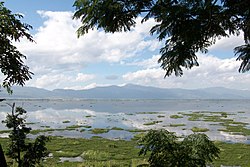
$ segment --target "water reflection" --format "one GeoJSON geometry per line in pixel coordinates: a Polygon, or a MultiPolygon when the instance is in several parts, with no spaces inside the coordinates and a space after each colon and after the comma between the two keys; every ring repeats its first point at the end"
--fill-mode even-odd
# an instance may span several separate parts
{"type": "MultiPolygon", "coordinates": [[[[218,130],[223,128],[223,126],[217,122],[199,121],[189,121],[187,116],[177,119],[170,118],[171,115],[183,113],[191,113],[195,111],[207,111],[205,112],[223,111],[229,113],[227,119],[232,119],[235,121],[248,123],[245,128],[250,128],[249,124],[250,122],[250,100],[237,101],[227,100],[218,101],[210,100],[66,100],[68,101],[60,100],[18,100],[17,106],[21,104],[28,112],[27,117],[27,121],[32,129],[65,129],[63,130],[59,130],[43,132],[43,134],[50,135],[55,135],[69,137],[80,137],[89,138],[94,136],[98,136],[111,139],[123,139],[128,140],[132,138],[134,133],[127,131],[131,129],[158,129],[163,128],[175,132],[180,136],[191,134],[192,127],[207,128],[210,130],[206,134],[213,140],[219,140],[231,142],[239,142],[250,143],[249,136],[237,135],[219,131],[218,130]],[[95,128],[105,128],[109,129],[108,133],[94,134],[89,130],[95,128]],[[169,124],[180,124],[180,123],[185,125],[173,127],[169,124]],[[67,127],[79,125],[79,128],[67,129],[67,127]],[[121,128],[119,130],[111,130],[115,127],[121,128]]],[[[8,111],[11,109],[2,103],[0,110],[0,119],[4,120],[8,111]]],[[[0,130],[6,130],[5,126],[0,122],[0,130]]],[[[0,135],[0,137],[6,136],[6,133],[0,135]]]]}

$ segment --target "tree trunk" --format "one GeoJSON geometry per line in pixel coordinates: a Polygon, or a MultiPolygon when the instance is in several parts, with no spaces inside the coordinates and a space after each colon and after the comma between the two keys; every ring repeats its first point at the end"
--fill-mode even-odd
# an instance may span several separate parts
{"type": "Polygon", "coordinates": [[[3,167],[7,167],[7,164],[5,158],[4,153],[2,149],[1,144],[0,145],[0,166],[3,167]]]}

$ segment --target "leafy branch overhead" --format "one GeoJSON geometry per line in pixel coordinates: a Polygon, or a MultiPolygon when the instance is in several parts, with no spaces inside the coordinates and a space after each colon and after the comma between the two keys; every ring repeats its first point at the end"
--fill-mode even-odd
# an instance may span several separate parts
{"type": "Polygon", "coordinates": [[[29,41],[34,42],[31,35],[27,32],[32,28],[30,25],[23,23],[18,19],[22,19],[22,15],[18,14],[13,14],[10,10],[5,7],[3,2],[0,2],[0,56],[0,67],[1,71],[5,77],[4,81],[0,85],[10,90],[10,87],[15,84],[21,85],[23,86],[27,80],[31,79],[32,72],[29,71],[29,67],[24,64],[23,59],[27,59],[25,58],[27,57],[17,50],[17,48],[13,45],[13,41],[18,41],[22,38],[24,37],[28,39],[29,41]]]}
{"type": "Polygon", "coordinates": [[[74,4],[76,10],[74,16],[75,19],[81,19],[82,24],[78,30],[78,36],[88,33],[88,30],[95,28],[102,29],[106,32],[111,32],[130,31],[136,24],[135,19],[139,16],[144,16],[142,23],[152,18],[157,22],[151,29],[149,33],[157,35],[159,40],[165,42],[165,45],[160,49],[161,57],[158,61],[166,72],[165,78],[173,73],[177,76],[181,76],[183,73],[183,67],[189,69],[199,65],[197,59],[196,53],[200,51],[204,53],[208,52],[208,47],[214,44],[216,40],[222,37],[229,37],[229,35],[238,35],[243,32],[245,44],[241,46],[237,46],[234,50],[238,60],[242,61],[239,70],[241,72],[245,72],[250,70],[250,5],[249,0],[100,0],[76,0],[74,4]]]}

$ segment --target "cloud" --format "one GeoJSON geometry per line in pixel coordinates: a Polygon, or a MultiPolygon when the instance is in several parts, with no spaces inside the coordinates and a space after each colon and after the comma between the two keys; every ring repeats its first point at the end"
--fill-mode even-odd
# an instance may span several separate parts
{"type": "Polygon", "coordinates": [[[242,31],[239,36],[233,35],[228,36],[230,37],[222,37],[221,39],[217,39],[216,43],[208,48],[209,50],[214,51],[214,50],[217,51],[233,51],[234,48],[243,44],[244,44],[244,40],[243,33],[242,31]]]}
{"type": "Polygon", "coordinates": [[[111,86],[111,84],[102,84],[92,83],[86,86],[85,86],[81,88],[85,90],[87,89],[91,89],[97,87],[104,87],[111,86]]]}
{"type": "Polygon", "coordinates": [[[47,73],[49,74],[44,74],[36,77],[29,81],[27,83],[28,86],[32,86],[41,88],[45,88],[51,90],[58,88],[73,89],[81,89],[85,87],[83,85],[89,81],[93,80],[95,77],[95,75],[89,74],[77,73],[79,74],[74,74],[60,73],[62,74],[56,73],[47,73]]]}
{"type": "MultiPolygon", "coordinates": [[[[77,39],[76,30],[80,25],[80,21],[76,20],[72,20],[73,13],[69,12],[38,11],[38,14],[45,20],[43,25],[38,29],[38,33],[33,36],[36,43],[29,43],[26,41],[21,42],[23,43],[17,44],[18,48],[29,56],[29,62],[34,63],[34,61],[45,62],[44,64],[56,66],[57,65],[86,64],[85,63],[101,61],[114,62],[118,62],[129,57],[137,56],[134,54],[144,49],[157,50],[158,45],[155,39],[146,39],[149,35],[150,27],[154,24],[154,20],[149,20],[147,23],[138,25],[129,32],[123,32],[111,34],[96,30],[97,29],[91,30],[85,35],[77,39]]],[[[141,17],[136,20],[139,23],[141,17]]]]}
{"type": "MultiPolygon", "coordinates": [[[[140,22],[141,18],[137,18],[138,25],[129,32],[121,32],[112,34],[94,29],[89,31],[89,33],[79,38],[77,38],[76,30],[81,24],[79,20],[72,20],[73,12],[63,12],[41,11],[37,12],[44,21],[42,25],[38,28],[36,34],[32,34],[36,43],[32,43],[24,39],[20,43],[16,43],[19,50],[24,53],[27,57],[26,63],[35,74],[32,78],[34,79],[26,84],[30,86],[35,86],[52,89],[53,88],[82,87],[90,83],[82,83],[94,79],[97,74],[81,74],[81,72],[89,68],[87,66],[104,63],[113,63],[122,64],[123,61],[140,55],[142,51],[149,51],[151,52],[156,50],[160,47],[160,43],[155,39],[150,37],[149,30],[155,22],[151,18],[147,23],[141,24],[140,22]]],[[[103,68],[100,65],[95,68],[103,68]]]]}
{"type": "Polygon", "coordinates": [[[95,77],[95,75],[89,74],[78,73],[77,76],[76,81],[80,81],[83,82],[94,79],[95,77]]]}
{"type": "Polygon", "coordinates": [[[140,66],[146,68],[155,68],[160,66],[158,62],[158,61],[161,56],[159,55],[153,55],[152,58],[140,60],[140,61],[138,60],[131,63],[127,63],[126,65],[133,65],[140,66]]]}
{"type": "MultiPolygon", "coordinates": [[[[153,66],[149,63],[147,68],[145,65],[145,69],[139,70],[134,72],[130,72],[122,76],[126,83],[134,83],[143,85],[170,88],[187,88],[192,89],[199,88],[220,86],[239,89],[249,89],[250,79],[250,73],[238,73],[238,68],[241,63],[232,59],[222,59],[215,57],[211,55],[205,55],[199,54],[199,61],[200,65],[199,67],[195,67],[190,70],[184,70],[184,74],[182,77],[178,77],[172,76],[164,78],[165,73],[163,69],[159,68],[153,66]]],[[[148,61],[144,60],[141,64],[146,65],[145,61],[146,62],[150,62],[156,57],[154,57],[148,61]]]]}
{"type": "MultiPolygon", "coordinates": [[[[155,23],[153,19],[143,24],[140,24],[141,18],[137,18],[138,25],[129,32],[121,32],[112,34],[94,29],[89,31],[89,33],[77,39],[76,31],[80,24],[80,20],[72,20],[73,12],[64,12],[38,11],[38,14],[44,19],[44,23],[38,28],[37,33],[33,35],[36,43],[31,43],[25,40],[16,44],[19,50],[24,53],[27,57],[26,63],[35,74],[32,80],[27,83],[28,86],[34,86],[49,89],[61,88],[76,89],[87,89],[99,86],[107,86],[112,84],[111,82],[118,84],[127,83],[131,83],[152,86],[164,87],[195,88],[218,86],[222,86],[243,89],[249,89],[250,77],[250,73],[240,74],[237,72],[240,62],[236,62],[235,59],[221,59],[211,55],[207,55],[199,54],[199,60],[200,66],[189,70],[185,70],[182,77],[171,76],[164,79],[165,72],[160,68],[160,64],[157,63],[160,56],[154,52],[158,53],[160,48],[163,44],[154,37],[150,36],[149,31],[155,23]],[[116,64],[112,68],[112,73],[104,68],[112,64],[116,64]],[[117,76],[123,73],[122,77],[117,76]],[[101,70],[101,74],[96,73],[101,70]],[[106,84],[108,79],[110,83],[106,84]],[[152,57],[148,58],[152,53],[152,57]],[[101,75],[107,77],[100,77],[101,75]]],[[[208,49],[214,52],[231,50],[236,46],[242,44],[242,34],[238,37],[223,38],[208,49]]]]}

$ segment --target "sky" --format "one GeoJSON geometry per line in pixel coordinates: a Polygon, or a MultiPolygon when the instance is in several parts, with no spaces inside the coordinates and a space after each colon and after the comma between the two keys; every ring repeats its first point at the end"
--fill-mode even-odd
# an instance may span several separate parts
{"type": "Polygon", "coordinates": [[[239,89],[250,90],[250,73],[239,73],[238,70],[241,62],[237,61],[233,52],[233,48],[242,44],[243,40],[242,34],[239,36],[232,36],[229,38],[223,38],[216,42],[216,44],[210,47],[207,54],[197,53],[198,57],[199,67],[195,67],[190,70],[184,70],[184,75],[181,77],[172,76],[164,78],[165,73],[158,63],[160,49],[163,45],[163,42],[159,42],[155,37],[150,35],[149,30],[155,23],[153,19],[149,19],[146,23],[140,24],[141,18],[136,19],[137,24],[130,32],[110,33],[105,33],[101,30],[92,29],[87,34],[78,38],[76,32],[81,24],[79,20],[73,20],[72,17],[75,9],[73,6],[74,0],[5,0],[5,6],[13,12],[22,14],[24,17],[21,21],[29,24],[34,27],[30,31],[36,43],[32,43],[24,39],[14,44],[27,58],[25,62],[34,74],[31,80],[26,82],[26,86],[42,88],[50,90],[57,89],[88,89],[100,86],[105,86],[116,85],[121,86],[129,83],[150,86],[165,88],[176,88],[193,89],[211,87],[223,87],[239,89]]]}

